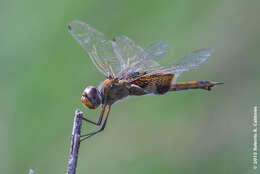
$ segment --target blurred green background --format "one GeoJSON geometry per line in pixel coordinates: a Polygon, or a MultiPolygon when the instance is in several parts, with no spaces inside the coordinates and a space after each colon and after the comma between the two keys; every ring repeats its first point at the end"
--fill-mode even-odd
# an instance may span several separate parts
{"type": "Polygon", "coordinates": [[[195,70],[183,74],[178,81],[195,80],[210,80],[224,82],[225,85],[216,87],[210,92],[199,90],[170,93],[164,96],[154,96],[134,97],[113,105],[110,117],[105,131],[81,145],[78,164],[78,174],[83,173],[99,174],[108,173],[119,174],[124,173],[128,174],[179,173],[187,174],[192,173],[228,173],[245,174],[258,173],[252,169],[252,147],[253,139],[252,128],[253,106],[259,105],[259,75],[260,5],[259,1],[229,0],[210,1],[204,0],[138,1],[106,0],[64,1],[2,0],[0,4],[0,60],[0,97],[0,174],[28,173],[29,168],[33,168],[36,174],[57,173],[65,173],[67,164],[74,111],[79,107],[91,120],[97,120],[99,110],[90,111],[81,105],[80,98],[83,89],[89,85],[97,85],[105,79],[95,67],[86,53],[67,31],[67,23],[74,20],[81,20],[103,32],[109,37],[122,34],[127,35],[143,47],[158,40],[167,40],[171,46],[166,60],[172,61],[196,49],[203,48],[214,48],[215,52],[208,61],[195,70]]]}

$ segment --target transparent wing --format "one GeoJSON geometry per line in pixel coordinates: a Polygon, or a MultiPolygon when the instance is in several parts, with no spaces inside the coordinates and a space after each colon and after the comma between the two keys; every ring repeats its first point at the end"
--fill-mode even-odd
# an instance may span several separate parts
{"type": "Polygon", "coordinates": [[[197,67],[201,64],[206,61],[208,57],[212,54],[213,50],[213,49],[209,48],[211,49],[203,49],[197,50],[179,59],[175,62],[163,68],[163,71],[169,73],[179,74],[185,71],[187,71],[193,69],[197,67]]]}
{"type": "Polygon", "coordinates": [[[147,60],[147,59],[151,59],[155,61],[156,61],[160,58],[165,54],[168,52],[169,46],[167,42],[165,41],[158,41],[152,44],[147,48],[146,48],[142,54],[141,53],[140,59],[147,60]]]}
{"type": "Polygon", "coordinates": [[[122,35],[121,36],[117,36],[112,40],[117,44],[114,44],[114,49],[118,56],[121,56],[121,60],[122,58],[124,61],[124,63],[121,68],[124,69],[126,69],[131,66],[134,62],[138,61],[139,57],[144,50],[139,46],[132,40],[126,36],[122,35]]]}
{"type": "Polygon", "coordinates": [[[152,44],[144,50],[139,46],[135,44],[132,40],[125,36],[119,36],[115,37],[113,41],[107,40],[105,39],[104,35],[91,27],[89,25],[79,21],[74,21],[69,24],[69,30],[72,35],[81,45],[88,53],[94,63],[100,72],[101,72],[107,77],[125,77],[130,74],[137,74],[134,72],[156,73],[160,73],[167,74],[165,73],[175,74],[175,78],[183,72],[197,67],[207,59],[213,51],[213,49],[203,49],[195,51],[171,64],[167,66],[162,66],[156,62],[161,57],[168,52],[168,46],[167,42],[163,41],[159,41],[152,44]]]}
{"type": "Polygon", "coordinates": [[[211,49],[201,49],[193,52],[179,59],[171,64],[170,64],[167,66],[162,66],[158,69],[154,71],[153,71],[149,74],[175,74],[173,83],[175,83],[177,79],[182,72],[187,71],[193,69],[197,67],[201,64],[206,61],[208,57],[212,54],[213,50],[213,49],[209,48],[211,49]]]}
{"type": "Polygon", "coordinates": [[[135,59],[131,59],[125,62],[129,62],[125,67],[122,74],[126,75],[127,74],[135,72],[144,72],[148,73],[156,70],[160,68],[161,66],[157,62],[158,59],[168,52],[168,47],[169,49],[168,43],[164,41],[159,41],[152,44],[147,48],[141,52],[139,50],[138,54],[135,55],[135,59]]]}
{"type": "Polygon", "coordinates": [[[106,40],[103,33],[100,32],[89,26],[89,25],[79,21],[74,21],[70,23],[69,23],[68,27],[70,32],[74,38],[74,39],[78,41],[83,48],[87,51],[93,62],[96,65],[97,69],[107,77],[116,77],[117,75],[121,70],[121,65],[125,64],[123,59],[114,51],[115,43],[112,41],[106,40]]]}

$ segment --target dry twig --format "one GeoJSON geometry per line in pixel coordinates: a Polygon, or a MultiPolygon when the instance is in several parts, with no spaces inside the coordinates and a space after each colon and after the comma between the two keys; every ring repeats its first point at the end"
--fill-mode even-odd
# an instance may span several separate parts
{"type": "Polygon", "coordinates": [[[67,174],[76,174],[76,170],[78,157],[78,153],[80,145],[80,140],[81,130],[82,120],[83,114],[78,108],[75,112],[74,121],[72,132],[71,142],[69,158],[67,169],[67,174]]]}

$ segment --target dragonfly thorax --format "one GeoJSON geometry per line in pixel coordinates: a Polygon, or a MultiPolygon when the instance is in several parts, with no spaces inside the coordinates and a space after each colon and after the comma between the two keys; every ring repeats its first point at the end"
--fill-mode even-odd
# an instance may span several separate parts
{"type": "Polygon", "coordinates": [[[109,105],[111,105],[120,100],[128,96],[129,94],[129,90],[127,85],[126,85],[122,82],[117,79],[111,79],[113,80],[108,79],[103,82],[103,83],[100,87],[100,92],[102,93],[103,99],[102,104],[109,105]]]}

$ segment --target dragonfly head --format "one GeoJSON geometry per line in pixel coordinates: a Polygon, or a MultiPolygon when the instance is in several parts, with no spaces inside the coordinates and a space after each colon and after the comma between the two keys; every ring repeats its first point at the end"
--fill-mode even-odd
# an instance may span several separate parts
{"type": "Polygon", "coordinates": [[[83,92],[81,97],[81,101],[84,105],[90,109],[95,109],[101,104],[102,100],[102,95],[98,89],[96,87],[92,86],[88,86],[83,92]]]}

